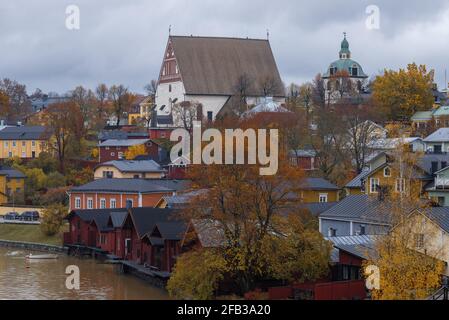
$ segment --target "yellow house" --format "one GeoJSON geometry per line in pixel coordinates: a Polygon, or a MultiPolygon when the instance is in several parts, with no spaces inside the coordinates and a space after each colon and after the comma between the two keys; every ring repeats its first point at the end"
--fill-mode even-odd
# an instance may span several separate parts
{"type": "Polygon", "coordinates": [[[94,172],[94,179],[113,178],[133,178],[156,179],[160,179],[165,177],[167,171],[161,167],[158,163],[152,160],[116,160],[103,163],[96,166],[94,172]]]}
{"type": "Polygon", "coordinates": [[[140,122],[142,120],[149,119],[149,118],[151,114],[151,108],[153,104],[152,98],[149,95],[148,97],[142,96],[138,96],[135,100],[131,107],[131,110],[128,114],[128,124],[136,124],[140,122]]]}
{"type": "Polygon", "coordinates": [[[340,190],[337,186],[322,178],[305,178],[301,185],[300,190],[300,198],[303,203],[320,203],[335,202],[339,201],[339,190],[340,190]]]}
{"type": "Polygon", "coordinates": [[[422,197],[424,188],[424,186],[430,181],[423,178],[428,175],[425,171],[417,166],[414,168],[413,177],[410,179],[401,178],[396,166],[393,166],[393,159],[388,153],[381,153],[370,162],[370,171],[362,178],[362,190],[366,194],[373,196],[379,195],[380,190],[387,190],[396,194],[405,193],[417,198],[422,197]]]}
{"type": "Polygon", "coordinates": [[[23,173],[17,170],[8,167],[2,166],[0,169],[0,205],[8,203],[18,203],[23,202],[24,198],[25,179],[26,177],[23,173]]]}
{"type": "Polygon", "coordinates": [[[417,251],[428,255],[444,262],[446,266],[444,274],[449,277],[449,222],[449,207],[431,207],[427,208],[415,209],[404,223],[395,227],[393,231],[399,228],[403,228],[401,233],[407,236],[408,247],[417,251]]]}
{"type": "Polygon", "coordinates": [[[6,159],[16,157],[26,159],[34,158],[38,157],[41,152],[47,150],[48,142],[48,135],[44,126],[15,126],[13,127],[7,127],[0,131],[0,159],[6,159]]]}

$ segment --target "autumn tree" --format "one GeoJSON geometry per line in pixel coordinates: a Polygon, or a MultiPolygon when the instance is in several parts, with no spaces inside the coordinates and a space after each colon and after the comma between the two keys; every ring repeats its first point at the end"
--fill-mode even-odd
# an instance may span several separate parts
{"type": "Polygon", "coordinates": [[[59,169],[63,174],[65,170],[65,163],[69,146],[72,150],[77,151],[76,145],[80,144],[84,130],[83,120],[79,105],[72,101],[68,102],[56,103],[49,106],[45,111],[44,117],[48,135],[52,137],[49,143],[49,147],[56,153],[59,164],[59,169]]]}
{"type": "Polygon", "coordinates": [[[128,149],[125,153],[125,158],[128,160],[132,160],[136,158],[138,156],[147,154],[147,151],[144,144],[138,144],[140,145],[135,145],[128,148],[128,149]]]}
{"type": "Polygon", "coordinates": [[[6,93],[2,90],[0,90],[0,116],[3,116],[8,117],[11,112],[10,104],[9,102],[9,98],[6,93]]]}
{"type": "Polygon", "coordinates": [[[0,80],[0,91],[8,97],[9,101],[9,108],[2,110],[6,112],[4,116],[9,120],[19,119],[27,114],[31,111],[31,105],[29,101],[25,85],[21,84],[16,81],[7,78],[3,78],[5,79],[0,80]]]}
{"type": "Polygon", "coordinates": [[[373,265],[379,268],[380,282],[380,287],[372,291],[373,299],[388,300],[424,299],[439,287],[444,265],[439,258],[448,250],[444,246],[426,245],[426,239],[437,239],[434,243],[441,244],[441,233],[435,228],[427,228],[434,223],[422,215],[413,213],[429,210],[431,206],[420,198],[421,189],[419,180],[415,178],[419,170],[420,154],[409,152],[405,146],[400,146],[391,154],[389,166],[394,180],[392,186],[381,186],[382,200],[386,209],[379,213],[384,215],[391,227],[388,233],[377,237],[373,247],[368,253],[369,258],[365,265],[373,265]]]}
{"type": "Polygon", "coordinates": [[[417,65],[413,63],[407,66],[407,69],[399,69],[399,71],[389,70],[385,70],[383,75],[377,76],[372,86],[374,103],[379,107],[381,112],[383,112],[387,115],[389,120],[404,120],[408,121],[415,112],[428,110],[432,107],[434,100],[432,92],[434,73],[433,71],[428,72],[425,65],[417,65]]]}
{"type": "Polygon", "coordinates": [[[174,122],[179,126],[185,129],[190,132],[193,128],[193,122],[197,120],[200,121],[202,120],[202,104],[195,102],[186,101],[177,103],[173,106],[174,122]]]}
{"type": "Polygon", "coordinates": [[[96,112],[94,112],[94,116],[96,124],[96,126],[100,128],[104,126],[104,120],[107,116],[109,112],[109,105],[108,100],[109,90],[106,84],[99,84],[95,89],[95,95],[96,101],[95,105],[96,109],[96,112]]]}
{"type": "Polygon", "coordinates": [[[116,125],[117,129],[120,125],[120,121],[130,110],[132,103],[134,99],[134,95],[130,93],[128,89],[123,85],[112,85],[109,90],[109,97],[111,101],[112,105],[112,110],[117,120],[116,125]]]}
{"type": "Polygon", "coordinates": [[[146,91],[148,96],[150,96],[153,100],[154,102],[157,89],[158,81],[153,79],[148,84],[144,86],[145,91],[146,91]]]}
{"type": "Polygon", "coordinates": [[[44,234],[48,236],[52,236],[58,233],[62,227],[64,219],[67,214],[67,207],[61,204],[52,204],[44,209],[43,212],[40,226],[41,230],[44,234]]]}
{"type": "MultiPolygon", "coordinates": [[[[205,197],[195,198],[184,211],[185,218],[189,221],[193,219],[214,221],[215,234],[222,235],[221,245],[209,253],[216,255],[213,261],[223,261],[225,266],[213,269],[214,279],[224,276],[237,286],[239,295],[252,290],[259,281],[270,279],[289,280],[313,280],[327,272],[328,259],[321,258],[331,253],[325,241],[316,228],[300,221],[296,224],[289,223],[286,219],[299,213],[299,209],[295,209],[300,200],[298,191],[302,180],[302,171],[290,166],[286,154],[281,151],[277,173],[270,176],[260,174],[261,164],[235,165],[225,165],[217,164],[193,166],[189,172],[195,188],[207,191],[205,197]],[[288,255],[292,259],[286,270],[280,270],[278,263],[288,255]],[[312,265],[302,259],[302,255],[314,256],[312,265]],[[298,235],[306,230],[314,235],[306,239],[298,235]],[[220,270],[223,275],[216,275],[220,270]]],[[[234,125],[244,129],[261,127],[259,123],[234,123],[234,125]]],[[[182,271],[182,263],[175,267],[174,279],[178,279],[176,274],[182,271]]],[[[194,261],[208,270],[204,262],[199,258],[194,261]]],[[[222,123],[223,128],[233,128],[232,123],[222,123]]],[[[176,288],[175,284],[169,284],[169,288],[176,288]]],[[[207,288],[216,288],[214,283],[207,288]]],[[[191,297],[194,293],[185,295],[191,297]]],[[[189,289],[194,286],[189,284],[189,289]]]]}

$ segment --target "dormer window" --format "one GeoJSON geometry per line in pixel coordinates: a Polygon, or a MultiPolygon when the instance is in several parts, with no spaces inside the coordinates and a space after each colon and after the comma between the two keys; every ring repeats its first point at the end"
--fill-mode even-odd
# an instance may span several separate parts
{"type": "Polygon", "coordinates": [[[353,66],[351,72],[352,76],[358,76],[358,68],[355,66],[353,66]]]}

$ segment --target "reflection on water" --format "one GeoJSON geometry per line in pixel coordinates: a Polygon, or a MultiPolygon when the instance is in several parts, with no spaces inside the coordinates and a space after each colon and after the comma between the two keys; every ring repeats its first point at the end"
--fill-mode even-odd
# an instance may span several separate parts
{"type": "MultiPolygon", "coordinates": [[[[24,258],[30,251],[22,251],[0,247],[0,299],[86,299],[117,300],[168,299],[167,293],[163,290],[154,287],[130,275],[120,275],[115,272],[113,264],[102,264],[90,259],[81,259],[60,255],[60,259],[50,260],[28,260],[24,258]],[[66,277],[65,270],[68,265],[77,265],[80,270],[80,290],[68,290],[65,286],[66,277]]],[[[35,252],[32,254],[40,254],[35,252]]]]}

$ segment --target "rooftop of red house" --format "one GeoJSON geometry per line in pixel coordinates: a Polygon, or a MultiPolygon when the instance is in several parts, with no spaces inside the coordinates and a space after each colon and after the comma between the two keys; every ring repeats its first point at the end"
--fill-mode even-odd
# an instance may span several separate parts
{"type": "Polygon", "coordinates": [[[128,147],[132,146],[139,145],[149,142],[153,142],[149,139],[108,139],[98,144],[98,147],[128,147]]]}
{"type": "Polygon", "coordinates": [[[134,179],[130,178],[110,179],[104,178],[106,179],[98,179],[83,185],[71,188],[68,192],[117,192],[140,193],[176,192],[181,190],[185,190],[190,186],[190,181],[186,180],[151,179],[134,179]]]}

